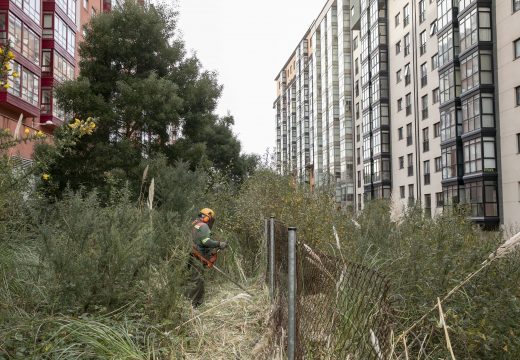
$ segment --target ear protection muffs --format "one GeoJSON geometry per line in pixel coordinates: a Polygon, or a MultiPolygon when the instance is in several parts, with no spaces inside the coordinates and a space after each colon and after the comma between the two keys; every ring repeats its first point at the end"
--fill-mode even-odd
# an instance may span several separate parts
{"type": "Polygon", "coordinates": [[[202,221],[205,223],[209,223],[210,219],[210,217],[206,215],[203,215],[202,221]]]}

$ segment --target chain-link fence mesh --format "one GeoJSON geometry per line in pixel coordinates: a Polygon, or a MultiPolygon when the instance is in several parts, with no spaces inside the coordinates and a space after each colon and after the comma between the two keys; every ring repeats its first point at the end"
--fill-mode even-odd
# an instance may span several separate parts
{"type": "MultiPolygon", "coordinates": [[[[390,334],[391,312],[388,283],[379,273],[365,266],[348,262],[339,257],[319,252],[299,241],[296,248],[296,279],[297,285],[296,308],[296,324],[295,355],[296,359],[387,359],[390,349],[390,334]]],[[[276,338],[276,343],[286,345],[286,340],[288,317],[288,233],[286,225],[278,221],[274,221],[274,299],[272,319],[272,329],[276,338]]],[[[268,261],[268,273],[271,266],[268,261]]],[[[268,237],[268,254],[270,250],[268,237]]]]}

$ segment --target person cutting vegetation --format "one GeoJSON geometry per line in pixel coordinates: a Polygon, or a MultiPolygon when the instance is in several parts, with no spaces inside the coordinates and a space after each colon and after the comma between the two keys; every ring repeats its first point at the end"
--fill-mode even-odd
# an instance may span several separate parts
{"type": "Polygon", "coordinates": [[[217,259],[218,250],[227,248],[227,242],[223,241],[219,241],[212,239],[212,235],[211,230],[216,219],[215,212],[208,208],[200,210],[197,218],[192,222],[192,239],[193,243],[188,264],[190,272],[190,284],[187,295],[192,301],[193,306],[197,307],[202,304],[205,290],[204,285],[204,275],[205,269],[212,268],[217,259]]]}

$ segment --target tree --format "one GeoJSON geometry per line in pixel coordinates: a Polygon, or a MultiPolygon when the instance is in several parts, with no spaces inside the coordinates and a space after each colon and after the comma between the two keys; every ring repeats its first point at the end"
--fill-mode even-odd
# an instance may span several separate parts
{"type": "MultiPolygon", "coordinates": [[[[142,159],[165,153],[170,164],[178,160],[189,161],[192,167],[215,168],[239,179],[255,165],[254,157],[240,154],[240,143],[232,132],[233,118],[229,117],[219,118],[214,112],[222,90],[216,79],[216,73],[203,70],[197,57],[187,55],[183,41],[177,35],[176,19],[177,13],[164,6],[142,6],[127,0],[122,7],[94,17],[85,29],[86,34],[84,42],[80,46],[80,76],[75,80],[64,83],[56,89],[56,96],[61,107],[68,113],[80,118],[92,117],[97,119],[98,127],[93,135],[81,139],[66,157],[56,158],[51,170],[58,189],[63,189],[68,183],[72,188],[85,187],[102,187],[114,180],[123,180],[135,177],[142,159]]],[[[55,135],[60,137],[60,130],[55,135]]]]}

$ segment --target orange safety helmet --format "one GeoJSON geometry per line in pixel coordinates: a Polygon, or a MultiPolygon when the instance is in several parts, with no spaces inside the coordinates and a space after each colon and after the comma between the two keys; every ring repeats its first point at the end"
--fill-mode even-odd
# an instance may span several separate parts
{"type": "Polygon", "coordinates": [[[215,212],[212,209],[206,208],[199,210],[199,216],[204,223],[212,223],[216,218],[215,212]]]}

